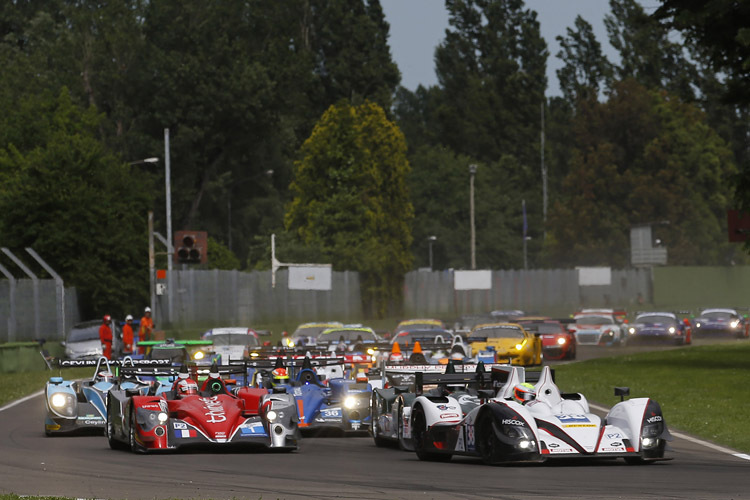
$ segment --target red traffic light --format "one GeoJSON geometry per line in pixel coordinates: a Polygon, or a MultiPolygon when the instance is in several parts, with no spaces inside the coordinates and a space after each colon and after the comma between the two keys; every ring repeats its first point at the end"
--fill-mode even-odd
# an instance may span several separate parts
{"type": "Polygon", "coordinates": [[[207,233],[204,231],[192,231],[184,230],[175,232],[174,236],[175,248],[174,258],[177,263],[190,264],[203,264],[207,262],[207,233]]]}

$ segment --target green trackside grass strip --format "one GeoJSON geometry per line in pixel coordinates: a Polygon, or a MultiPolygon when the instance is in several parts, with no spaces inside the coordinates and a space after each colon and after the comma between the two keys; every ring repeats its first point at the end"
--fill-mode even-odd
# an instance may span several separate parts
{"type": "MultiPolygon", "coordinates": [[[[94,367],[88,367],[84,368],[75,368],[60,370],[51,370],[0,374],[0,407],[4,405],[40,390],[44,389],[46,383],[50,377],[61,375],[65,380],[72,379],[89,378],[93,376],[94,372],[94,367]]],[[[40,419],[40,429],[43,422],[40,419]]]]}
{"type": "Polygon", "coordinates": [[[581,392],[592,402],[611,407],[620,399],[614,397],[614,386],[630,386],[631,397],[649,397],[660,403],[669,427],[745,452],[750,452],[750,435],[745,424],[750,396],[750,341],[740,340],[734,343],[695,347],[606,358],[556,366],[556,384],[565,392],[581,392]]]}

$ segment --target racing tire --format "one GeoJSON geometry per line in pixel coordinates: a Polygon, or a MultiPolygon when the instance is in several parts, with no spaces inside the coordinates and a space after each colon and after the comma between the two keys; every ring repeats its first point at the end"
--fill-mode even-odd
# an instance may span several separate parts
{"type": "Polygon", "coordinates": [[[640,457],[625,457],[624,459],[627,464],[630,465],[650,465],[656,462],[652,460],[646,460],[640,457]]]}
{"type": "Polygon", "coordinates": [[[374,415],[374,410],[376,407],[375,393],[373,392],[371,399],[371,406],[370,404],[372,421],[371,422],[371,431],[375,445],[378,447],[383,447],[387,445],[387,443],[381,435],[380,436],[379,429],[378,420],[375,414],[374,415]]]}
{"type": "Polygon", "coordinates": [[[399,449],[403,451],[409,451],[405,444],[404,438],[403,419],[403,406],[399,405],[397,414],[398,420],[396,425],[397,427],[397,438],[399,449]]]}
{"type": "Polygon", "coordinates": [[[423,461],[444,462],[450,461],[452,454],[437,453],[426,450],[426,441],[427,437],[426,420],[424,412],[420,406],[417,406],[412,409],[411,419],[412,423],[412,439],[414,443],[414,449],[419,459],[423,461]]]}
{"type": "Polygon", "coordinates": [[[475,429],[476,440],[477,448],[484,463],[488,465],[492,465],[497,463],[497,459],[498,451],[500,447],[500,443],[497,437],[492,416],[486,412],[480,419],[475,429]]]}
{"type": "Polygon", "coordinates": [[[113,416],[111,398],[107,397],[107,415],[105,431],[110,448],[117,450],[126,448],[125,444],[115,438],[115,434],[114,423],[112,420],[112,414],[113,416]]]}
{"type": "Polygon", "coordinates": [[[141,454],[146,452],[141,445],[139,445],[136,439],[136,423],[135,412],[131,407],[130,413],[129,426],[128,439],[129,443],[129,447],[132,452],[141,454]]]}

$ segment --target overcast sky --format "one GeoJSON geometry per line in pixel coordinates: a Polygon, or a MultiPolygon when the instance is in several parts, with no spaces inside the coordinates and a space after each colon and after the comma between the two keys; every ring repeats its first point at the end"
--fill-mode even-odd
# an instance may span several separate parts
{"type": "MultiPolygon", "coordinates": [[[[445,31],[449,26],[444,0],[380,0],[387,20],[390,24],[390,44],[392,55],[402,74],[402,85],[412,91],[420,84],[427,86],[438,84],[434,69],[434,49],[443,40],[445,31]]],[[[547,42],[550,55],[547,62],[547,73],[548,81],[547,96],[561,96],[555,71],[562,66],[556,55],[560,47],[555,39],[556,35],[566,35],[566,28],[573,27],[576,16],[580,15],[592,25],[597,39],[602,45],[608,58],[613,62],[619,62],[619,57],[608,42],[603,21],[605,15],[609,13],[609,2],[605,0],[525,0],[526,7],[537,11],[542,35],[547,42]]],[[[648,13],[652,10],[648,5],[644,5],[648,13]]]]}

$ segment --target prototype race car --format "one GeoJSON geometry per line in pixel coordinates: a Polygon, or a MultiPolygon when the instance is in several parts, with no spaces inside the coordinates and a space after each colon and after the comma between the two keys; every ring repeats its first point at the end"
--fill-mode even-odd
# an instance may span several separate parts
{"type": "Polygon", "coordinates": [[[737,310],[724,308],[717,308],[713,309],[704,309],[694,321],[694,332],[696,336],[713,335],[729,335],[736,336],[740,338],[746,338],[750,337],[750,322],[746,317],[739,314],[737,310]]]}
{"type": "MultiPolygon", "coordinates": [[[[113,388],[117,382],[110,365],[118,365],[122,362],[114,360],[110,361],[101,356],[98,360],[59,360],[60,368],[69,367],[75,367],[94,366],[94,373],[91,379],[82,381],[66,380],[60,376],[50,377],[45,387],[45,402],[46,406],[45,431],[46,436],[89,431],[102,433],[105,427],[107,413],[105,403],[107,392],[113,388]]],[[[149,385],[133,380],[124,382],[123,388],[130,390],[147,390],[149,385]]],[[[133,359],[127,358],[122,363],[133,365],[133,359]]]]}
{"type": "Polygon", "coordinates": [[[430,318],[424,318],[422,319],[410,319],[401,321],[396,327],[394,331],[394,336],[402,332],[412,330],[425,330],[436,329],[445,330],[445,324],[441,320],[430,318]]]}
{"type": "Polygon", "coordinates": [[[272,392],[263,388],[239,387],[230,393],[221,375],[247,374],[246,366],[213,365],[199,391],[195,373],[189,373],[184,367],[144,368],[121,368],[121,378],[148,376],[177,377],[174,386],[161,391],[156,383],[146,396],[126,389],[108,391],[106,434],[111,448],[128,448],[134,452],[143,453],[151,451],[175,450],[184,447],[214,445],[222,446],[241,445],[257,445],[283,451],[292,451],[298,448],[298,418],[294,399],[290,394],[272,392]]]}
{"type": "Polygon", "coordinates": [[[518,323],[494,323],[480,325],[473,329],[467,339],[477,360],[487,363],[510,363],[514,365],[529,366],[542,364],[542,343],[540,337],[527,331],[518,323]]]}
{"type": "Polygon", "coordinates": [[[628,334],[626,340],[626,344],[634,344],[640,342],[654,342],[652,341],[674,343],[680,345],[690,344],[692,335],[689,323],[680,321],[674,313],[666,312],[644,312],[637,315],[634,322],[627,328],[628,334]]]}
{"type": "Polygon", "coordinates": [[[614,315],[605,311],[585,310],[574,315],[574,322],[568,325],[568,331],[575,335],[576,341],[578,345],[586,345],[615,346],[620,345],[625,337],[623,332],[623,328],[614,315]]]}
{"type": "Polygon", "coordinates": [[[408,427],[403,434],[411,441],[420,460],[447,461],[454,454],[481,457],[486,464],[514,462],[540,462],[553,459],[588,458],[624,458],[628,464],[642,464],[665,459],[666,444],[671,438],[659,404],[648,398],[624,399],[629,393],[629,388],[615,388],[615,394],[623,399],[613,407],[603,419],[590,411],[586,398],[581,393],[563,394],[553,381],[553,372],[545,365],[532,391],[526,392],[537,395],[523,404],[513,397],[518,386],[525,382],[526,373],[521,367],[493,368],[493,377],[508,375],[495,396],[492,391],[479,391],[480,404],[464,416],[458,414],[459,401],[449,395],[433,396],[423,392],[423,387],[428,384],[446,385],[471,381],[471,376],[417,374],[416,388],[419,395],[413,403],[408,427]]]}
{"type": "Polygon", "coordinates": [[[323,331],[331,328],[344,327],[343,323],[336,321],[330,321],[328,322],[317,322],[300,324],[290,336],[283,339],[282,340],[285,347],[306,346],[315,345],[316,337],[323,331]]]}

